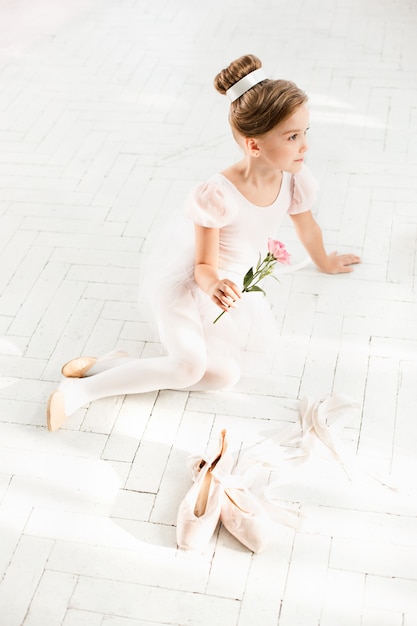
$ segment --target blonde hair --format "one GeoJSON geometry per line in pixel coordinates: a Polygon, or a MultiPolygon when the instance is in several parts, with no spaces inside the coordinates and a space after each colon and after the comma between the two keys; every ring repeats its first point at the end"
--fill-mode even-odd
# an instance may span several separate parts
{"type": "MultiPolygon", "coordinates": [[[[256,137],[267,133],[294,113],[299,106],[306,102],[308,98],[305,92],[300,89],[291,81],[266,79],[251,88],[230,105],[229,119],[232,129],[244,137],[256,137]]],[[[219,72],[214,80],[215,90],[224,95],[227,90],[249,73],[262,67],[260,59],[254,55],[249,54],[240,57],[230,63],[228,67],[219,72]]]]}

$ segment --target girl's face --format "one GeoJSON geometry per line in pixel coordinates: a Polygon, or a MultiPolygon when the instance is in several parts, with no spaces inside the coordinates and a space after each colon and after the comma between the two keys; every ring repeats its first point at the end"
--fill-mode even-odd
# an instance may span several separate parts
{"type": "Polygon", "coordinates": [[[309,122],[309,112],[306,105],[302,103],[293,114],[266,134],[256,139],[256,143],[258,148],[258,154],[254,151],[257,157],[270,167],[292,173],[297,173],[301,169],[305,154],[308,149],[306,138],[309,122]]]}

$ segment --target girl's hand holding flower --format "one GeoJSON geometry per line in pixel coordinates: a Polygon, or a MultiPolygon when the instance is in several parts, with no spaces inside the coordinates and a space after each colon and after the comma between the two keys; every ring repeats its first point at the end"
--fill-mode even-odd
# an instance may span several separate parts
{"type": "MultiPolygon", "coordinates": [[[[276,240],[268,238],[268,253],[262,261],[260,255],[256,267],[251,267],[244,276],[242,292],[262,292],[265,296],[265,291],[259,286],[259,282],[267,276],[272,274],[273,269],[277,262],[284,264],[290,264],[290,255],[286,250],[284,244],[276,240]]],[[[235,307],[234,295],[241,297],[238,288],[230,281],[226,279],[215,284],[217,288],[222,282],[224,286],[211,296],[217,304],[223,309],[223,311],[212,323],[216,323],[225,312],[231,307],[235,307]],[[216,302],[215,296],[218,301],[216,302]]]]}
{"type": "Polygon", "coordinates": [[[212,300],[225,312],[230,308],[236,308],[236,300],[241,298],[241,292],[235,283],[227,279],[223,279],[217,281],[213,286],[209,293],[212,300]]]}

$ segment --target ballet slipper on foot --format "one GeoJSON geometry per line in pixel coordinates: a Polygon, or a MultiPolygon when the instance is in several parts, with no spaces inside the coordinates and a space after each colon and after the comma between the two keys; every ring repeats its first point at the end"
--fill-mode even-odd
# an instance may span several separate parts
{"type": "Polygon", "coordinates": [[[66,363],[62,368],[62,373],[65,377],[76,378],[83,378],[95,364],[109,360],[128,357],[128,354],[124,351],[118,350],[114,350],[99,358],[82,356],[75,358],[66,363]]]}
{"type": "Polygon", "coordinates": [[[54,391],[49,398],[47,406],[47,427],[50,432],[53,432],[59,429],[64,423],[67,419],[67,416],[65,412],[64,399],[63,391],[59,390],[54,391]]]}
{"type": "Polygon", "coordinates": [[[65,364],[62,368],[61,372],[65,377],[74,378],[80,378],[84,377],[97,361],[97,357],[91,357],[81,356],[71,360],[65,364]]]}
{"type": "Polygon", "coordinates": [[[222,501],[220,519],[225,528],[241,543],[253,552],[258,553],[262,551],[271,543],[277,530],[277,526],[273,522],[259,499],[246,489],[225,489],[222,501]]]}
{"type": "Polygon", "coordinates": [[[197,469],[198,473],[194,483],[181,503],[177,514],[177,543],[180,548],[187,550],[202,550],[210,540],[219,521],[224,490],[222,483],[217,479],[213,473],[216,467],[223,466],[222,471],[229,471],[233,462],[231,455],[226,454],[227,443],[225,437],[227,432],[223,430],[221,434],[219,453],[209,462],[202,460],[197,469]]]}

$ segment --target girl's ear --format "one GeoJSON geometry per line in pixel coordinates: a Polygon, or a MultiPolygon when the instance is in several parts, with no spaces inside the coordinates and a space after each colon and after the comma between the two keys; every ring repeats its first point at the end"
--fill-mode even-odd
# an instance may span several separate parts
{"type": "Polygon", "coordinates": [[[247,151],[250,156],[254,156],[255,157],[259,156],[260,152],[259,146],[255,138],[245,138],[245,146],[247,151]]]}

